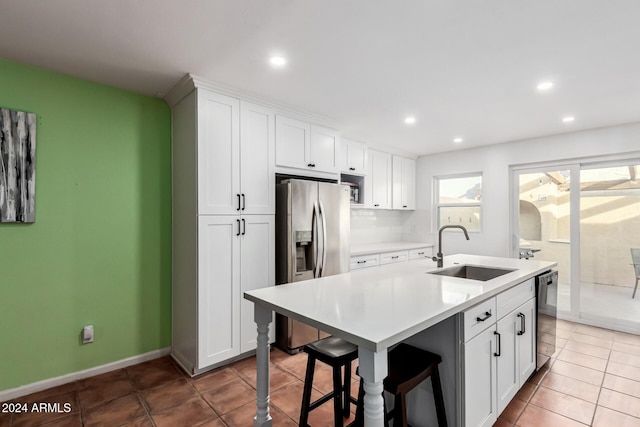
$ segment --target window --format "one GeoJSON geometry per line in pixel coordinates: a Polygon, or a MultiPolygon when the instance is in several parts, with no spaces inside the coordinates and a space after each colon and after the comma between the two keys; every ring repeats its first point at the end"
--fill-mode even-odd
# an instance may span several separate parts
{"type": "Polygon", "coordinates": [[[436,184],[437,199],[436,210],[436,220],[437,228],[447,225],[461,225],[471,232],[481,232],[481,207],[482,185],[482,174],[474,174],[472,175],[450,177],[436,177],[436,184]]]}

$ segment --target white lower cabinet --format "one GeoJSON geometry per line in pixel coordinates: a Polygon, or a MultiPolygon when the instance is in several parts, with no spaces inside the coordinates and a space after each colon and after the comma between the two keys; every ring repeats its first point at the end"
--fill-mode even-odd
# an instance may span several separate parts
{"type": "Polygon", "coordinates": [[[471,308],[463,313],[463,332],[462,354],[464,359],[463,388],[464,425],[468,427],[479,427],[492,426],[502,412],[534,371],[536,364],[536,354],[535,299],[533,295],[533,281],[530,280],[471,308]],[[499,313],[515,301],[521,301],[516,308],[496,319],[494,314],[499,313]]]}
{"type": "Polygon", "coordinates": [[[405,262],[409,259],[408,255],[408,251],[398,251],[382,253],[380,256],[380,265],[395,263],[400,262],[405,262]]]}
{"type": "Polygon", "coordinates": [[[245,352],[255,349],[257,332],[253,317],[253,304],[243,299],[242,292],[274,285],[274,217],[270,215],[247,215],[241,217],[237,216],[200,216],[198,223],[198,269],[197,302],[197,342],[191,344],[197,347],[197,359],[193,368],[197,371],[224,361],[245,352]]]}
{"type": "Polygon", "coordinates": [[[372,254],[368,255],[356,256],[351,256],[350,261],[350,270],[355,270],[364,268],[375,267],[380,265],[380,254],[372,254]]]}
{"type": "Polygon", "coordinates": [[[465,426],[491,427],[497,419],[496,390],[496,357],[494,356],[496,339],[494,333],[496,328],[489,328],[464,344],[464,412],[465,426]]]}
{"type": "Polygon", "coordinates": [[[413,249],[387,252],[383,252],[365,255],[353,255],[350,259],[350,269],[355,270],[365,268],[378,266],[393,263],[420,260],[427,258],[431,260],[432,248],[430,247],[422,247],[413,249]]]}
{"type": "Polygon", "coordinates": [[[497,327],[500,346],[500,356],[496,357],[497,361],[497,390],[498,396],[497,403],[498,415],[503,411],[535,369],[535,336],[534,332],[535,304],[535,299],[532,299],[497,322],[497,327]]]}

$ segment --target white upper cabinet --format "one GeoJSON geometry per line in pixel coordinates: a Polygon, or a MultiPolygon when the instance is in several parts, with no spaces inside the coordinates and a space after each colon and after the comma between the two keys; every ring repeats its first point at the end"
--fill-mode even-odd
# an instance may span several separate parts
{"type": "Polygon", "coordinates": [[[202,215],[219,214],[274,214],[275,185],[274,180],[274,152],[275,127],[273,111],[263,107],[198,88],[198,213],[202,215]]]}
{"type": "Polygon", "coordinates": [[[310,164],[313,169],[326,172],[338,172],[338,161],[340,145],[340,138],[339,133],[334,130],[328,128],[312,125],[310,134],[311,138],[310,143],[310,164]]]}
{"type": "Polygon", "coordinates": [[[275,214],[275,115],[273,110],[241,100],[240,156],[241,210],[243,215],[252,214],[275,214]]]}
{"type": "Polygon", "coordinates": [[[342,138],[341,145],[340,155],[339,159],[341,172],[349,174],[359,174],[361,175],[366,174],[367,162],[367,146],[363,143],[342,138]]]}
{"type": "Polygon", "coordinates": [[[407,210],[411,210],[415,209],[415,160],[399,156],[393,155],[393,209],[407,210]]]}
{"type": "Polygon", "coordinates": [[[276,119],[276,151],[275,162],[277,166],[333,173],[338,171],[339,146],[340,138],[339,133],[331,129],[312,125],[308,123],[278,115],[276,119]]]}
{"type": "Polygon", "coordinates": [[[304,122],[278,115],[276,118],[276,165],[281,166],[300,168],[308,168],[310,156],[310,125],[304,122]]]}
{"type": "Polygon", "coordinates": [[[202,89],[197,90],[198,172],[198,214],[226,214],[237,213],[237,208],[241,205],[240,194],[240,175],[238,170],[240,149],[239,141],[239,100],[202,89]]]}
{"type": "Polygon", "coordinates": [[[392,168],[391,155],[388,153],[372,149],[368,149],[368,173],[366,179],[369,190],[365,192],[366,198],[366,205],[371,208],[387,209],[391,209],[392,205],[391,195],[392,193],[391,182],[392,178],[391,171],[392,168]]]}

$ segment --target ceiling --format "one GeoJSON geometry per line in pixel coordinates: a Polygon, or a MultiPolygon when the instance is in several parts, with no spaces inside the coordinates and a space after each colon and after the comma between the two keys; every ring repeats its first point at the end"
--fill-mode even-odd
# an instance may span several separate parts
{"type": "Polygon", "coordinates": [[[545,0],[525,1],[503,0],[241,0],[76,0],[30,1],[0,0],[0,57],[154,96],[164,95],[187,73],[335,120],[345,136],[418,154],[425,154],[640,121],[640,3],[636,0],[545,0]],[[271,67],[267,60],[275,53],[285,55],[289,62],[282,70],[271,67]],[[542,94],[536,90],[537,83],[551,79],[555,87],[542,94]],[[403,123],[408,114],[417,118],[413,126],[403,123]],[[566,115],[576,116],[573,123],[561,122],[566,115]],[[453,144],[453,137],[463,137],[463,143],[453,144]]]}

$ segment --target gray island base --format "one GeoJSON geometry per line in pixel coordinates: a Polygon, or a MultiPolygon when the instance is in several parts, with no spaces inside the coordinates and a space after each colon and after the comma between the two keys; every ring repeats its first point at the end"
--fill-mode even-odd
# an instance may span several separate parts
{"type": "MultiPolygon", "coordinates": [[[[435,264],[428,260],[392,265],[246,292],[244,297],[255,303],[255,319],[258,330],[257,357],[257,389],[255,427],[272,426],[269,410],[269,350],[268,333],[274,312],[280,313],[356,344],[359,348],[359,368],[364,384],[365,427],[382,427],[384,423],[382,391],[384,378],[387,374],[387,350],[395,344],[405,342],[442,355],[443,361],[440,366],[445,404],[449,425],[491,425],[501,409],[517,392],[521,375],[512,379],[512,385],[504,378],[497,380],[506,384],[503,395],[487,396],[476,395],[476,389],[494,373],[498,346],[507,351],[512,347],[507,335],[500,344],[495,341],[502,323],[508,331],[524,331],[525,323],[520,326],[527,308],[536,306],[533,296],[533,277],[556,266],[553,262],[467,255],[445,256],[444,268],[466,265],[511,270],[500,276],[484,281],[434,274],[435,264]]],[[[428,380],[408,396],[409,420],[416,426],[426,425],[435,413],[428,380]]],[[[520,363],[514,355],[508,362],[514,365],[513,373],[524,373],[535,368],[535,338],[530,346],[522,345],[523,358],[520,363]],[[524,363],[533,351],[533,367],[524,363]]],[[[528,336],[536,334],[531,314],[527,312],[528,336]]]]}

